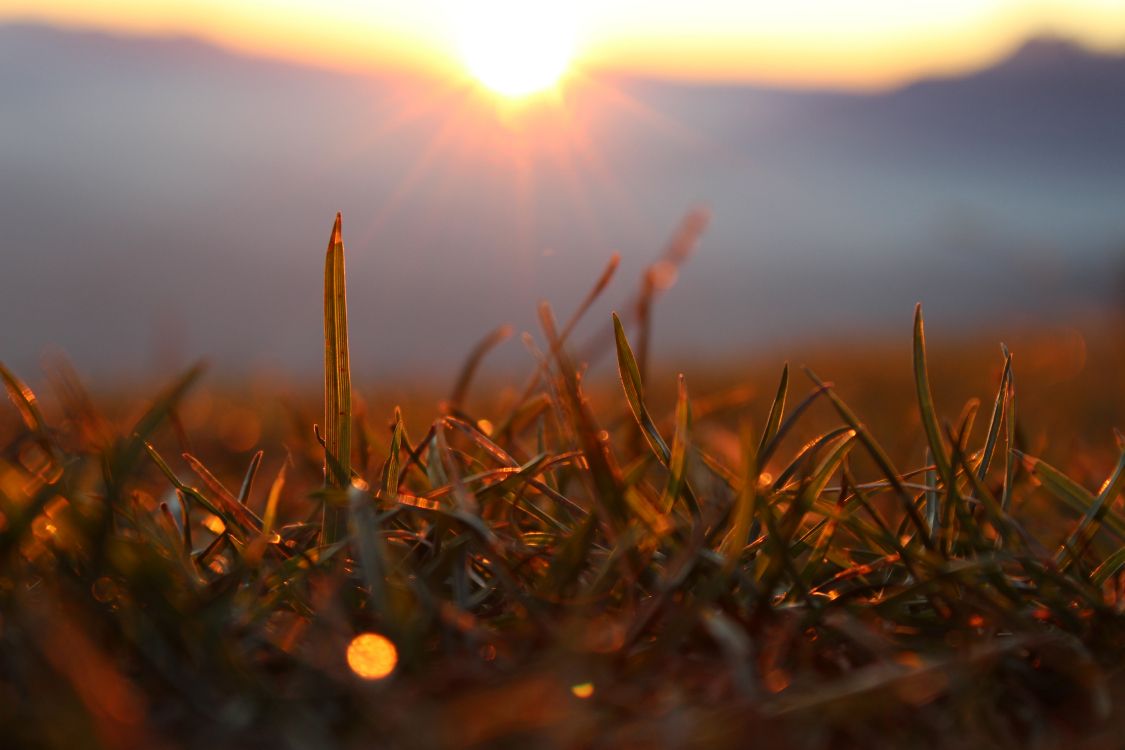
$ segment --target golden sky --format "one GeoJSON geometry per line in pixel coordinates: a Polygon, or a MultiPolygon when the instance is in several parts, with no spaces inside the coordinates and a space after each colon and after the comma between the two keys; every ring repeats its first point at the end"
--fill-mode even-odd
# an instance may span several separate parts
{"type": "MultiPolygon", "coordinates": [[[[1101,49],[1125,50],[1125,0],[676,0],[574,0],[543,5],[572,14],[577,59],[582,66],[697,80],[746,80],[786,84],[876,88],[927,74],[951,73],[985,65],[1031,35],[1046,33],[1065,35],[1101,49]]],[[[464,0],[81,0],[0,0],[0,19],[27,19],[140,33],[183,33],[197,35],[236,49],[355,69],[395,66],[459,75],[458,27],[473,4],[464,0]]]]}

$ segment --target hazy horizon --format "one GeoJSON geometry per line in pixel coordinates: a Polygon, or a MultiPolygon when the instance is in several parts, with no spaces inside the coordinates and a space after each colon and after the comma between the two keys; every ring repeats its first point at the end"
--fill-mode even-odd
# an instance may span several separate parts
{"type": "MultiPolygon", "coordinates": [[[[470,88],[393,75],[358,76],[233,53],[197,40],[124,37],[9,23],[0,29],[0,211],[7,282],[0,303],[0,359],[22,371],[34,370],[43,349],[58,346],[94,377],[120,376],[164,357],[209,356],[223,373],[276,365],[298,374],[317,371],[322,255],[334,212],[343,209],[358,372],[380,377],[457,364],[477,339],[502,322],[536,332],[535,305],[543,297],[568,315],[613,252],[622,253],[622,271],[582,332],[607,325],[609,309],[621,309],[686,212],[702,206],[713,216],[700,248],[656,310],[656,357],[730,357],[805,340],[902,332],[914,301],[923,300],[935,328],[956,336],[987,320],[990,326],[1047,321],[1067,325],[1121,305],[1125,227],[1125,135],[1114,124],[1125,120],[1125,57],[1096,54],[1059,40],[1038,39],[976,74],[919,81],[878,94],[798,90],[745,85],[706,86],[629,77],[592,77],[568,86],[548,107],[513,113],[482,99],[470,88]]],[[[498,363],[526,361],[517,339],[498,352],[498,363]]]]}

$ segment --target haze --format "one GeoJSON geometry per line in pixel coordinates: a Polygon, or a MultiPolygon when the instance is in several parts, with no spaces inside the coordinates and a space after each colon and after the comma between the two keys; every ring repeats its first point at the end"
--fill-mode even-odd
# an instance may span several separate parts
{"type": "MultiPolygon", "coordinates": [[[[787,350],[802,340],[905,332],[913,302],[922,299],[934,328],[952,333],[1035,321],[1071,327],[1120,307],[1125,244],[1125,58],[1053,36],[1022,41],[977,70],[864,92],[728,82],[720,85],[589,70],[573,78],[558,96],[531,108],[502,106],[462,79],[403,72],[351,73],[242,54],[194,38],[111,34],[24,23],[0,26],[0,253],[5,261],[0,311],[0,358],[19,371],[34,371],[44,350],[60,348],[94,378],[148,371],[204,354],[227,374],[268,366],[315,377],[319,367],[322,257],[333,215],[344,210],[357,378],[454,366],[480,336],[505,321],[535,331],[534,305],[546,297],[564,314],[581,298],[613,251],[623,253],[622,272],[582,335],[607,324],[610,308],[621,309],[686,212],[704,206],[713,217],[700,248],[657,308],[655,353],[665,360],[743,357],[766,346],[787,350]]],[[[498,366],[528,361],[516,340],[497,353],[498,366]]]]}

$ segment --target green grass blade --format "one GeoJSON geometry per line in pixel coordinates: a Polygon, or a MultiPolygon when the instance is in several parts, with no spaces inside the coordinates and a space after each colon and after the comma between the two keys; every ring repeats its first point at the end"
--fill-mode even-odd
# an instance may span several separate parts
{"type": "MultiPolygon", "coordinates": [[[[901,504],[908,519],[918,532],[923,546],[930,550],[935,548],[928,526],[902,482],[901,475],[894,466],[890,458],[855,414],[830,387],[825,392],[838,413],[851,428],[856,431],[858,438],[881,471],[901,504]]],[[[810,370],[806,368],[806,372],[816,385],[822,388],[825,384],[810,370]]]]}
{"type": "Polygon", "coordinates": [[[1006,346],[1002,346],[1002,352],[1007,363],[1008,374],[1007,387],[1005,391],[1005,400],[1006,436],[1007,448],[1005,458],[1005,477],[1001,500],[1001,506],[1006,513],[1011,507],[1011,501],[1014,489],[1015,475],[1018,463],[1016,455],[1017,430],[1016,413],[1016,399],[1014,383],[1014,369],[1012,369],[1012,356],[1006,346]]]}
{"type": "Polygon", "coordinates": [[[613,313],[613,320],[620,378],[631,410],[653,452],[666,467],[671,457],[671,452],[646,408],[643,399],[643,386],[638,365],[624,331],[621,321],[617,314],[613,313]]]}
{"type": "Polygon", "coordinates": [[[253,488],[253,484],[262,462],[264,455],[264,451],[259,450],[253,456],[244,477],[237,500],[241,504],[246,506],[253,488]]]}
{"type": "Polygon", "coordinates": [[[576,369],[560,342],[553,314],[549,306],[545,303],[540,306],[540,321],[552,350],[558,367],[561,388],[559,390],[588,466],[588,477],[594,498],[605,513],[609,528],[615,534],[623,530],[629,519],[630,514],[619,472],[607,439],[599,427],[581,387],[576,369]]]}
{"type": "Polygon", "coordinates": [[[985,444],[977,471],[977,476],[982,482],[986,477],[999,439],[1000,429],[1005,416],[1005,409],[1008,399],[1007,394],[1008,386],[1011,376],[1011,354],[1004,354],[1004,366],[987,433],[985,444]]]}
{"type": "Polygon", "coordinates": [[[694,495],[688,487],[685,475],[689,453],[690,443],[691,407],[684,377],[680,375],[678,381],[678,393],[676,409],[675,428],[668,466],[669,476],[661,506],[664,513],[670,512],[678,498],[683,495],[693,516],[698,517],[701,512],[694,495]]]}
{"type": "MultiPolygon", "coordinates": [[[[1095,508],[1098,500],[1093,494],[1047,462],[1015,452],[1017,456],[1022,458],[1029,471],[1045,489],[1072,509],[1082,514],[1084,518],[1096,513],[1095,508]]],[[[1112,509],[1107,507],[1102,514],[1101,523],[1118,537],[1119,541],[1125,542],[1125,522],[1112,509]]]]}
{"type": "MultiPolygon", "coordinates": [[[[352,412],[347,320],[345,259],[341,225],[341,215],[337,214],[326,254],[324,300],[325,358],[324,362],[325,482],[327,488],[343,488],[349,486],[351,479],[351,434],[352,412]]],[[[326,503],[323,516],[321,541],[324,545],[332,544],[345,537],[347,530],[345,509],[326,503]]]]}
{"type": "Polygon", "coordinates": [[[397,499],[400,473],[401,469],[401,453],[404,441],[404,425],[401,410],[396,407],[394,414],[394,423],[391,444],[387,461],[383,468],[382,479],[382,487],[384,499],[389,502],[393,502],[397,499]]]}
{"type": "Polygon", "coordinates": [[[789,365],[785,362],[777,391],[773,400],[763,433],[756,452],[758,456],[764,455],[767,447],[776,438],[784,412],[787,398],[789,382],[789,365]]]}
{"type": "Polygon", "coordinates": [[[744,423],[741,432],[742,459],[741,464],[741,480],[732,513],[730,529],[721,542],[720,551],[727,560],[727,565],[732,567],[737,561],[742,551],[750,541],[750,537],[754,516],[759,474],[756,452],[751,438],[749,425],[744,423]]]}
{"type": "Polygon", "coordinates": [[[924,474],[924,482],[927,488],[924,493],[926,518],[930,526],[931,533],[936,537],[940,537],[942,515],[941,511],[940,496],[938,489],[938,476],[935,468],[929,468],[933,462],[931,450],[926,446],[924,464],[928,467],[924,474]]]}
{"type": "Polygon", "coordinates": [[[1112,503],[1125,487],[1125,451],[1122,451],[1115,469],[1103,485],[1099,493],[1060,550],[1060,556],[1057,560],[1061,569],[1065,569],[1070,562],[1082,553],[1111,509],[1112,503]]]}
{"type": "Polygon", "coordinates": [[[948,451],[942,438],[931,389],[927,362],[922,307],[920,303],[915,306],[913,341],[913,364],[916,393],[922,424],[929,444],[932,458],[937,468],[938,475],[946,487],[951,486],[952,480],[948,451]]]}
{"type": "Polygon", "coordinates": [[[263,515],[262,528],[262,534],[266,539],[270,537],[276,525],[278,507],[282,490],[286,480],[286,465],[284,462],[271,485],[263,515]]]}
{"type": "Polygon", "coordinates": [[[1107,557],[1093,572],[1091,576],[1091,581],[1095,586],[1100,587],[1104,585],[1110,578],[1125,568],[1125,547],[1122,547],[1107,557]]]}

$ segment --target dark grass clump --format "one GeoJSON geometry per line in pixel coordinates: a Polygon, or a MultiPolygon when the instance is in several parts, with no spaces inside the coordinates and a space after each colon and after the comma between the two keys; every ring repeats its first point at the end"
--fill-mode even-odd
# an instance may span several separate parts
{"type": "MultiPolygon", "coordinates": [[[[574,324],[609,280],[615,261],[564,327],[544,305],[535,373],[508,409],[485,416],[465,412],[475,366],[505,329],[482,341],[429,429],[413,436],[398,409],[384,425],[351,405],[342,237],[337,219],[326,260],[325,420],[286,456],[252,455],[239,484],[207,427],[185,428],[179,408],[201,371],[189,370],[124,426],[104,417],[71,373],[56,374],[58,417],[47,421],[33,393],[6,368],[0,371],[21,420],[0,455],[0,745],[17,748],[834,747],[1110,747],[1119,744],[1125,552],[1125,451],[1104,483],[1092,490],[1023,451],[1012,356],[1004,352],[995,397],[947,422],[931,394],[921,308],[914,317],[914,387],[928,460],[904,470],[830,385],[809,370],[804,388],[786,366],[770,404],[739,409],[737,450],[720,450],[703,438],[716,410],[697,410],[682,376],[671,416],[658,416],[645,398],[644,357],[635,356],[621,319],[612,328],[621,387],[616,405],[592,407],[568,342],[574,324]],[[833,411],[837,425],[798,445],[801,428],[814,409],[833,411]],[[1054,524],[1039,523],[1048,504],[1054,524]]],[[[633,315],[645,343],[656,284],[648,275],[633,315]]],[[[693,243],[695,216],[663,261],[678,264],[693,243]]]]}

